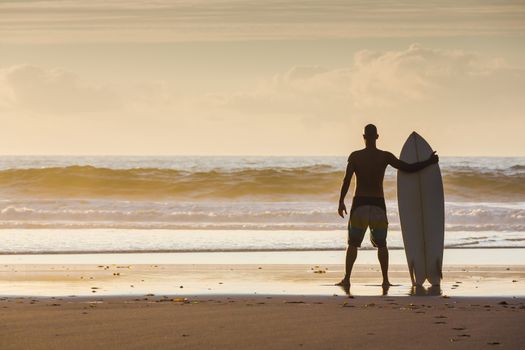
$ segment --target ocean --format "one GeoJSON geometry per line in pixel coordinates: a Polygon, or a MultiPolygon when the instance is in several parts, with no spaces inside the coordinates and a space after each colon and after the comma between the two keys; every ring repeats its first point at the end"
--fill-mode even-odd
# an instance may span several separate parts
{"type": "MultiPolygon", "coordinates": [[[[347,221],[336,214],[340,187],[346,165],[346,157],[249,157],[67,156],[5,156],[0,158],[0,253],[113,252],[319,250],[337,250],[345,248],[347,221]]],[[[525,157],[441,157],[440,162],[445,188],[445,247],[450,248],[525,248],[525,157]]],[[[396,198],[396,170],[388,167],[385,177],[385,193],[390,226],[389,247],[402,249],[396,198]]],[[[351,193],[348,194],[347,207],[351,202],[351,193]]]]}

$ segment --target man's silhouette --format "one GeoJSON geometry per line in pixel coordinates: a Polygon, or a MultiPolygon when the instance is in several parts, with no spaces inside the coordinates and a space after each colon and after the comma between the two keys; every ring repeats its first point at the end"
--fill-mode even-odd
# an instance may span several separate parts
{"type": "Polygon", "coordinates": [[[384,289],[391,285],[388,278],[388,253],[386,242],[388,224],[383,189],[383,181],[385,170],[388,165],[405,172],[415,172],[439,161],[438,156],[434,153],[425,161],[409,164],[400,160],[391,153],[380,150],[376,147],[376,141],[379,137],[376,126],[369,124],[364,129],[364,139],[366,147],[350,154],[340,195],[338,213],[342,218],[347,211],[344,200],[349,188],[352,176],[355,172],[357,182],[350,212],[350,218],[348,228],[349,235],[346,256],[346,263],[345,276],[338,284],[349,290],[351,272],[357,256],[357,248],[361,245],[366,229],[370,228],[371,241],[374,247],[378,247],[378,257],[382,272],[384,289]]]}

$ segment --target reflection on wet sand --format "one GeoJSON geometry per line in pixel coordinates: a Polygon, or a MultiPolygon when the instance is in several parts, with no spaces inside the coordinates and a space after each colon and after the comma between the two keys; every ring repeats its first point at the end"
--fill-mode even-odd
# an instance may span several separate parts
{"type": "MultiPolygon", "coordinates": [[[[365,285],[368,286],[374,286],[381,287],[381,295],[384,296],[388,295],[388,290],[389,292],[390,287],[395,286],[400,286],[398,285],[394,285],[390,284],[388,285],[365,285]]],[[[351,285],[349,284],[343,284],[339,283],[335,285],[338,286],[343,290],[346,295],[352,297],[352,295],[350,289],[351,285]]]]}
{"type": "Polygon", "coordinates": [[[438,296],[442,295],[442,291],[441,286],[437,285],[435,286],[431,286],[427,287],[415,285],[410,290],[409,296],[438,296]]]}
{"type": "Polygon", "coordinates": [[[177,294],[183,293],[187,295],[220,294],[324,295],[383,296],[433,295],[438,296],[445,294],[450,297],[465,296],[525,296],[525,267],[518,266],[445,266],[444,279],[440,287],[412,288],[405,265],[392,265],[390,269],[391,279],[397,283],[390,286],[379,285],[380,275],[379,267],[372,265],[356,265],[352,284],[338,287],[334,285],[343,272],[343,265],[319,265],[275,264],[141,264],[0,264],[0,295],[34,296],[105,295],[177,294]]]}
{"type": "MultiPolygon", "coordinates": [[[[441,296],[443,292],[440,285],[435,286],[431,286],[427,287],[423,286],[412,286],[409,291],[408,295],[413,296],[441,296]]],[[[380,295],[387,296],[391,287],[401,286],[399,285],[394,285],[365,285],[371,287],[381,287],[381,291],[380,295]]],[[[347,296],[352,297],[351,288],[351,284],[336,284],[336,286],[339,286],[347,296]]]]}

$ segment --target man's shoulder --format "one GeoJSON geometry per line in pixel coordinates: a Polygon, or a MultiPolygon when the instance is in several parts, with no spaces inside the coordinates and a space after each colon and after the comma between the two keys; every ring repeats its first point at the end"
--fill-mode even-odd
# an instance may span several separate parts
{"type": "MultiPolygon", "coordinates": [[[[348,158],[348,162],[351,162],[355,164],[358,163],[367,161],[371,155],[372,154],[367,153],[367,149],[360,149],[362,150],[357,150],[352,152],[349,156],[348,158]]],[[[393,159],[391,158],[397,158],[390,152],[378,149],[374,152],[376,152],[380,155],[380,159],[381,159],[388,163],[393,159]]],[[[373,157],[377,160],[378,158],[373,157]]]]}
{"type": "MultiPolygon", "coordinates": [[[[368,151],[366,150],[368,149],[362,149],[354,151],[349,155],[348,159],[356,157],[368,151]]],[[[391,152],[378,149],[376,149],[375,152],[377,152],[383,155],[388,156],[394,155],[391,152]]],[[[369,150],[368,152],[370,152],[369,150]]]]}
{"type": "Polygon", "coordinates": [[[363,151],[363,149],[359,150],[358,150],[351,152],[349,156],[348,155],[348,160],[349,162],[356,159],[356,157],[358,157],[363,151]]]}
{"type": "Polygon", "coordinates": [[[388,164],[390,164],[398,158],[392,153],[388,151],[380,151],[382,152],[384,161],[388,164]]]}
{"type": "Polygon", "coordinates": [[[388,157],[393,156],[393,153],[392,153],[388,151],[380,150],[378,151],[382,152],[383,155],[388,156],[388,157]]]}

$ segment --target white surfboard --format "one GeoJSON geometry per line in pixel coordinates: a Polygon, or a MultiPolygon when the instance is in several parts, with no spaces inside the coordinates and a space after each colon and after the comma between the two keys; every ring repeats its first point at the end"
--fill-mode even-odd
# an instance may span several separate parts
{"type": "MultiPolygon", "coordinates": [[[[442,179],[439,164],[433,164],[418,172],[410,173],[398,171],[397,180],[399,214],[404,244],[409,270],[413,285],[421,285],[427,280],[433,285],[439,285],[442,278],[442,269],[444,242],[444,195],[442,179]]],[[[403,147],[399,158],[408,163],[414,163],[428,159],[433,151],[429,144],[414,131],[408,138],[403,147]]]]}

